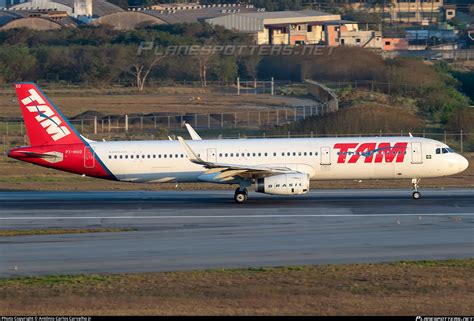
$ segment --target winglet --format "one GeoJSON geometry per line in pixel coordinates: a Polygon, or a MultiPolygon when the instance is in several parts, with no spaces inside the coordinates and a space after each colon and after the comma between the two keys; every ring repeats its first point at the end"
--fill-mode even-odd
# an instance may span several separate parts
{"type": "Polygon", "coordinates": [[[184,149],[189,158],[191,162],[198,164],[208,164],[204,161],[198,156],[196,154],[191,148],[185,141],[181,136],[177,136],[178,140],[184,149]]]}
{"type": "Polygon", "coordinates": [[[410,131],[409,133],[409,137],[413,137],[412,133],[410,131]]]}
{"type": "Polygon", "coordinates": [[[202,140],[202,139],[196,131],[195,131],[191,125],[185,122],[184,124],[190,135],[193,141],[194,140],[202,140]]]}

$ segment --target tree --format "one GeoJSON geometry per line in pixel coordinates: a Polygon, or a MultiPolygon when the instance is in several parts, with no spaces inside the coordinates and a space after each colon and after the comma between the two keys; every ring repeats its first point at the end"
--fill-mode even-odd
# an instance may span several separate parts
{"type": "Polygon", "coordinates": [[[236,78],[238,74],[237,67],[234,57],[224,57],[219,60],[216,65],[215,73],[216,73],[218,79],[227,83],[231,80],[235,79],[236,78]]]}
{"type": "Polygon", "coordinates": [[[140,55],[136,55],[136,59],[132,64],[130,69],[130,73],[134,76],[135,80],[135,84],[139,91],[143,91],[145,83],[150,73],[166,56],[164,55],[157,55],[153,49],[151,52],[143,53],[143,51],[140,55]]]}
{"type": "Polygon", "coordinates": [[[262,58],[261,56],[255,53],[255,54],[242,57],[241,56],[240,63],[241,65],[245,74],[245,76],[252,78],[257,78],[258,68],[260,62],[262,58]]]}
{"type": "Polygon", "coordinates": [[[13,45],[11,46],[5,45],[0,47],[0,80],[7,82],[15,82],[19,81],[30,80],[35,74],[36,59],[34,55],[32,55],[29,48],[23,45],[13,45]]]}
{"type": "Polygon", "coordinates": [[[217,55],[213,54],[211,50],[207,50],[203,46],[194,57],[197,60],[199,72],[199,76],[201,83],[202,88],[207,86],[207,82],[208,70],[212,64],[214,64],[216,56],[217,55]]]}

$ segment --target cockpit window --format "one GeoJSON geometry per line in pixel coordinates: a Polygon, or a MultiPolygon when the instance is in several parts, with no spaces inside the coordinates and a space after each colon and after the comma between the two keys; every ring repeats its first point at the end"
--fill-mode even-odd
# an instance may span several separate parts
{"type": "Polygon", "coordinates": [[[436,154],[443,154],[450,153],[454,153],[454,150],[453,149],[448,147],[449,148],[437,148],[436,150],[436,154]]]}

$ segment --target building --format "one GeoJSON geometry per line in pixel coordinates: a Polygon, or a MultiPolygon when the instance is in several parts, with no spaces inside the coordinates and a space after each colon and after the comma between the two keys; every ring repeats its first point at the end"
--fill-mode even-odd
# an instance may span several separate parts
{"type": "Polygon", "coordinates": [[[203,22],[207,19],[238,13],[250,13],[259,10],[252,5],[236,4],[220,4],[208,5],[186,4],[161,4],[145,8],[132,8],[128,11],[103,16],[94,21],[93,24],[98,25],[108,25],[116,29],[121,30],[133,29],[143,24],[167,24],[203,22]]]}
{"type": "Polygon", "coordinates": [[[267,12],[261,10],[260,12],[244,13],[239,13],[222,16],[205,20],[208,24],[222,26],[227,29],[248,33],[254,36],[256,43],[260,45],[265,44],[295,45],[302,44],[317,44],[331,46],[339,46],[338,38],[340,30],[358,30],[358,25],[354,22],[341,20],[341,15],[312,10],[267,12]]]}
{"type": "Polygon", "coordinates": [[[403,38],[383,38],[383,45],[382,49],[385,51],[389,51],[408,50],[409,43],[407,39],[403,38]]]}
{"type": "Polygon", "coordinates": [[[20,28],[27,28],[37,30],[53,30],[60,29],[64,27],[75,27],[78,25],[78,21],[71,17],[64,11],[23,11],[18,10],[14,11],[0,11],[0,30],[6,30],[20,28]]]}
{"type": "Polygon", "coordinates": [[[452,5],[444,5],[442,8],[442,15],[443,19],[441,20],[447,21],[451,20],[456,17],[456,5],[450,4],[452,5]]]}
{"type": "Polygon", "coordinates": [[[406,38],[411,46],[416,44],[423,45],[428,45],[433,46],[443,44],[453,43],[457,41],[458,37],[455,31],[450,29],[436,29],[432,30],[420,29],[416,29],[412,30],[406,30],[406,38]]]}
{"type": "MultiPolygon", "coordinates": [[[[384,21],[396,23],[436,24],[439,21],[440,15],[444,2],[443,0],[387,0],[383,1],[365,0],[357,0],[343,5],[355,10],[361,10],[380,14],[384,21]]],[[[314,1],[315,4],[318,1],[314,1]]]]}
{"type": "Polygon", "coordinates": [[[339,41],[339,45],[344,46],[354,46],[366,48],[377,49],[383,49],[383,42],[382,33],[379,31],[367,30],[369,31],[361,30],[340,30],[338,37],[339,41]]]}
{"type": "Polygon", "coordinates": [[[8,8],[14,5],[21,3],[26,2],[26,0],[0,0],[0,10],[2,10],[6,8],[8,8]]]}
{"type": "Polygon", "coordinates": [[[124,10],[113,4],[104,0],[35,0],[30,1],[15,5],[9,8],[10,11],[65,11],[69,16],[76,17],[83,15],[88,15],[92,17],[98,17],[117,12],[123,12],[124,10]]]}

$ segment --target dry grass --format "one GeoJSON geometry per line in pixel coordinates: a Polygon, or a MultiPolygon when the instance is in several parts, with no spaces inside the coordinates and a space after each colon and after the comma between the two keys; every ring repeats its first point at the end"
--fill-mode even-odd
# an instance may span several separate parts
{"type": "Polygon", "coordinates": [[[84,228],[82,229],[35,229],[13,230],[0,230],[0,237],[22,236],[37,235],[47,235],[70,234],[95,233],[105,233],[118,232],[137,231],[133,228],[84,228]]]}
{"type": "MultiPolygon", "coordinates": [[[[235,112],[237,108],[244,110],[258,110],[275,107],[285,107],[292,104],[301,105],[301,99],[283,96],[255,95],[250,94],[238,96],[233,92],[225,92],[200,88],[176,87],[178,88],[162,88],[151,90],[141,94],[133,92],[126,88],[111,90],[85,89],[51,90],[45,91],[48,96],[58,107],[67,118],[92,110],[108,115],[121,115],[135,113],[145,113],[168,112],[180,114],[191,113],[235,112]]],[[[11,90],[0,91],[0,117],[21,117],[19,108],[15,93],[11,90]]]]}
{"type": "Polygon", "coordinates": [[[385,133],[399,133],[402,129],[405,133],[409,131],[415,132],[418,128],[424,128],[425,124],[423,120],[416,116],[409,110],[373,102],[365,102],[363,103],[358,103],[348,108],[341,109],[336,112],[327,114],[320,117],[310,117],[298,122],[289,124],[281,128],[279,132],[284,133],[289,130],[293,133],[304,133],[313,132],[317,134],[334,135],[333,133],[343,134],[364,133],[378,133],[381,131],[385,133]]]}
{"type": "Polygon", "coordinates": [[[57,276],[11,279],[0,279],[0,312],[9,315],[23,314],[62,315],[122,315],[277,315],[306,315],[313,314],[324,315],[377,314],[400,315],[470,315],[474,313],[473,297],[474,293],[474,259],[463,260],[404,262],[388,264],[325,265],[317,266],[201,271],[108,275],[97,275],[57,276]]]}

